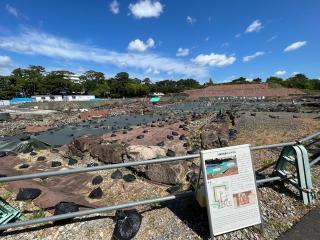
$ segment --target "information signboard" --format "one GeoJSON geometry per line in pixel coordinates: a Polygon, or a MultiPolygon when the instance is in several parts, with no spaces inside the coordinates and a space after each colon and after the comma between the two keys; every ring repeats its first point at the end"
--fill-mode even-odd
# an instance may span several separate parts
{"type": "Polygon", "coordinates": [[[261,218],[254,173],[250,148],[249,144],[201,151],[202,171],[204,175],[204,182],[206,191],[208,215],[211,237],[261,223],[261,218]]]}

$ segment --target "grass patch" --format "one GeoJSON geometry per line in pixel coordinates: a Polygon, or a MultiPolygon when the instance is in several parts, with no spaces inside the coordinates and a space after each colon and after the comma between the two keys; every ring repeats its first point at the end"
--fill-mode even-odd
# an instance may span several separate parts
{"type": "Polygon", "coordinates": [[[35,219],[41,218],[45,217],[45,213],[44,209],[40,208],[40,209],[34,211],[32,215],[30,216],[30,220],[35,219]]]}

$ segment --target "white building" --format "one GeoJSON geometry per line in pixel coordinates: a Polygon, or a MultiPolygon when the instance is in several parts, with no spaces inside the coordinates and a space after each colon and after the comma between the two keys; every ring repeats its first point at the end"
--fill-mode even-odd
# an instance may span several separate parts
{"type": "Polygon", "coordinates": [[[32,97],[32,102],[56,102],[63,101],[63,97],[60,95],[38,95],[36,96],[32,96],[31,99],[32,97]]]}
{"type": "Polygon", "coordinates": [[[84,80],[80,79],[80,75],[74,74],[73,75],[69,75],[68,78],[69,78],[71,82],[79,84],[81,84],[85,81],[84,80]]]}
{"type": "Polygon", "coordinates": [[[93,95],[65,95],[67,96],[63,96],[63,100],[68,101],[87,101],[94,100],[95,98],[95,96],[93,95]]]}
{"type": "Polygon", "coordinates": [[[159,92],[154,92],[149,95],[154,96],[161,97],[165,95],[166,94],[159,92]]]}
{"type": "Polygon", "coordinates": [[[9,106],[10,105],[10,101],[8,100],[0,100],[0,106],[9,106]]]}

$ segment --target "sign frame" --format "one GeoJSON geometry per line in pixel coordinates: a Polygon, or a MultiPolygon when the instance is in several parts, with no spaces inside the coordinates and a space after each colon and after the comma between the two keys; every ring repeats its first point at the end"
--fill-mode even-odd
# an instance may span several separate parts
{"type": "MultiPolygon", "coordinates": [[[[244,145],[239,145],[215,149],[203,150],[200,152],[201,164],[201,171],[203,174],[203,183],[205,187],[206,200],[207,206],[208,219],[211,237],[217,236],[226,233],[234,231],[245,228],[251,226],[258,225],[260,224],[262,234],[263,232],[263,223],[260,205],[258,195],[255,172],[252,159],[253,159],[251,149],[251,144],[242,144],[244,145]],[[236,149],[244,149],[245,151],[250,150],[248,155],[250,162],[250,166],[252,171],[247,173],[251,175],[251,180],[254,187],[252,185],[252,190],[254,190],[256,204],[254,204],[256,208],[256,212],[258,216],[255,215],[256,221],[248,224],[244,224],[228,230],[220,232],[215,230],[213,219],[214,214],[212,209],[212,202],[210,202],[209,194],[212,190],[209,191],[209,185],[215,181],[213,177],[208,183],[208,178],[206,166],[206,161],[214,161],[209,158],[205,158],[206,155],[210,155],[214,156],[218,154],[218,153],[222,153],[226,151],[233,151],[236,149]]],[[[227,179],[227,175],[225,176],[222,175],[221,177],[215,177],[217,179],[222,177],[227,179]]],[[[235,154],[235,161],[237,165],[237,157],[235,154]]],[[[219,188],[219,186],[215,186],[215,188],[219,188]]],[[[211,169],[215,172],[214,168],[211,169]]],[[[219,171],[218,174],[222,174],[219,171]]],[[[233,207],[234,203],[231,203],[233,207]]],[[[217,174],[216,172],[212,174],[217,174]]],[[[215,194],[217,193],[213,192],[215,196],[215,194]]],[[[239,171],[238,173],[239,176],[239,171]]],[[[199,177],[200,179],[200,174],[199,177]]]]}

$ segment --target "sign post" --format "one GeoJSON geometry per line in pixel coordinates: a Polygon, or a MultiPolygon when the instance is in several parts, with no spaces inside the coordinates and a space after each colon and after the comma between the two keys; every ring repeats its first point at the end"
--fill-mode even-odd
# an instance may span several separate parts
{"type": "Polygon", "coordinates": [[[201,151],[201,160],[204,183],[206,191],[207,206],[210,230],[211,237],[254,225],[261,224],[261,215],[257,196],[257,192],[250,148],[249,144],[215,149],[201,151]]]}

